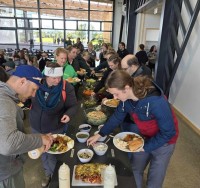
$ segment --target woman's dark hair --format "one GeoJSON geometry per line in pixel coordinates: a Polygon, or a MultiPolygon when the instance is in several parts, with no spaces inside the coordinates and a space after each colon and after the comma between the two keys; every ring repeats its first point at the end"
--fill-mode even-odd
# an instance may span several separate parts
{"type": "Polygon", "coordinates": [[[123,42],[118,43],[121,44],[125,49],[125,43],[123,42]]]}
{"type": "Polygon", "coordinates": [[[131,87],[133,86],[133,82],[131,77],[126,71],[120,70],[115,70],[117,71],[112,71],[110,75],[108,77],[106,83],[106,87],[109,88],[116,88],[120,90],[124,90],[126,85],[130,86],[131,87]]]}
{"type": "Polygon", "coordinates": [[[121,69],[121,59],[117,53],[112,55],[106,60],[109,62],[111,62],[116,65],[117,64],[118,64],[118,68],[121,69]]]}
{"type": "Polygon", "coordinates": [[[156,46],[154,44],[153,47],[152,45],[149,51],[149,52],[153,52],[153,51],[156,46]]]}
{"type": "Polygon", "coordinates": [[[113,71],[109,76],[106,82],[106,87],[109,88],[116,88],[120,90],[124,90],[127,85],[132,88],[134,95],[139,99],[146,97],[146,96],[151,90],[155,88],[155,87],[152,81],[152,78],[147,76],[138,76],[134,78],[131,77],[126,71],[120,70],[115,70],[117,71],[113,71]]]}
{"type": "Polygon", "coordinates": [[[141,75],[141,76],[134,77],[133,80],[133,85],[132,89],[135,96],[140,99],[144,98],[152,89],[155,89],[155,87],[152,81],[154,80],[150,77],[145,75],[146,76],[141,75]]]}
{"type": "Polygon", "coordinates": [[[106,56],[111,55],[117,54],[118,55],[116,51],[114,49],[110,49],[104,52],[107,54],[105,54],[106,56]]]}
{"type": "Polygon", "coordinates": [[[9,79],[9,75],[7,74],[3,68],[4,67],[0,67],[0,81],[5,82],[9,79]]]}
{"type": "Polygon", "coordinates": [[[73,45],[68,45],[66,48],[67,51],[70,52],[71,52],[73,48],[78,49],[79,49],[77,45],[75,44],[73,45]]]}
{"type": "Polygon", "coordinates": [[[139,46],[141,50],[144,50],[145,47],[144,44],[140,44],[139,46]]]}
{"type": "Polygon", "coordinates": [[[102,43],[102,46],[106,47],[108,50],[108,45],[106,43],[102,43]]]}

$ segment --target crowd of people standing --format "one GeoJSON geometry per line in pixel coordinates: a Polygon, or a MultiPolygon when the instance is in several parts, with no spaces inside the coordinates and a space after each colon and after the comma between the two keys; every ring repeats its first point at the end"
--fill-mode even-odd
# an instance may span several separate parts
{"type": "MultiPolygon", "coordinates": [[[[94,89],[92,95],[98,95],[101,88],[106,88],[104,97],[109,98],[115,98],[121,101],[113,115],[108,120],[98,134],[88,139],[87,143],[90,145],[94,144],[100,137],[110,134],[117,126],[121,126],[121,131],[129,131],[137,133],[146,138],[143,149],[137,153],[129,155],[135,177],[137,188],[142,188],[142,182],[143,174],[147,164],[150,164],[148,175],[147,184],[149,188],[154,187],[161,188],[170,159],[173,153],[178,135],[178,124],[175,115],[162,91],[157,85],[153,79],[152,72],[155,68],[156,60],[156,46],[152,46],[147,54],[143,44],[138,45],[140,49],[135,55],[128,52],[123,42],[119,42],[119,47],[117,51],[113,49],[109,44],[102,43],[100,56],[97,58],[92,42],[88,42],[88,49],[86,50],[78,37],[77,43],[73,45],[69,37],[66,48],[57,48],[54,53],[54,61],[49,60],[47,52],[40,53],[39,57],[31,57],[21,49],[18,53],[13,54],[13,59],[8,61],[4,60],[4,53],[0,52],[0,69],[1,75],[0,88],[0,121],[1,135],[0,139],[3,144],[0,150],[0,187],[5,188],[9,185],[14,188],[17,187],[25,187],[23,176],[23,163],[22,158],[23,154],[31,150],[44,146],[44,151],[47,151],[53,142],[53,138],[51,134],[66,133],[71,119],[76,113],[77,109],[77,96],[80,83],[69,83],[65,79],[77,77],[82,80],[86,77],[94,77],[95,73],[102,71],[103,76],[94,89]],[[18,107],[17,103],[26,101],[30,99],[31,103],[29,117],[32,134],[25,134],[23,128],[23,116],[22,109],[18,107]],[[95,67],[95,61],[100,60],[99,66],[95,67]]],[[[46,187],[50,182],[56,164],[56,160],[55,156],[47,153],[42,153],[42,160],[45,176],[42,182],[42,187],[46,187]]]]}

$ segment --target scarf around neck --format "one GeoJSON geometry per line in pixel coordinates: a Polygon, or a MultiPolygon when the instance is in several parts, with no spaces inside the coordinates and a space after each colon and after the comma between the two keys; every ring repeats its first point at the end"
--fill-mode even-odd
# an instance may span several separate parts
{"type": "Polygon", "coordinates": [[[36,96],[40,105],[41,106],[43,110],[50,110],[56,107],[59,101],[60,101],[60,97],[62,93],[63,81],[61,80],[59,84],[57,86],[49,87],[48,86],[46,82],[44,83],[43,88],[38,90],[36,94],[36,96]]]}

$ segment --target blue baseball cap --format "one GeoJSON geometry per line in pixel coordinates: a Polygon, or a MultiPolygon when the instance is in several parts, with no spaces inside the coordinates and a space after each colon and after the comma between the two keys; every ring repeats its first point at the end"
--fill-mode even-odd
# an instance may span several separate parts
{"type": "Polygon", "coordinates": [[[15,71],[12,75],[15,76],[23,78],[23,77],[30,81],[35,83],[36,84],[40,87],[41,86],[41,82],[42,78],[43,77],[41,72],[36,67],[28,65],[21,65],[17,67],[15,71]]]}

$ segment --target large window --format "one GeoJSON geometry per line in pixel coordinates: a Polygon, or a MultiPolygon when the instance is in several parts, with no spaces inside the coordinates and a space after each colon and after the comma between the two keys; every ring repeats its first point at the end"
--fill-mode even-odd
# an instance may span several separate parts
{"type": "Polygon", "coordinates": [[[77,37],[79,37],[86,48],[88,42],[91,41],[95,44],[99,44],[103,42],[111,43],[112,38],[113,16],[113,1],[109,0],[106,1],[102,0],[58,0],[54,1],[42,0],[8,0],[4,1],[0,1],[0,29],[1,39],[0,44],[17,44],[12,48],[20,48],[29,46],[31,38],[34,40],[34,48],[37,49],[56,48],[59,46],[64,46],[64,41],[70,37],[75,44],[77,37]]]}
{"type": "Polygon", "coordinates": [[[17,31],[19,46],[20,49],[25,48],[29,49],[30,45],[30,40],[33,39],[34,43],[34,49],[38,49],[38,50],[40,49],[40,45],[39,32],[38,30],[20,30],[22,29],[18,30],[17,31]]]}

